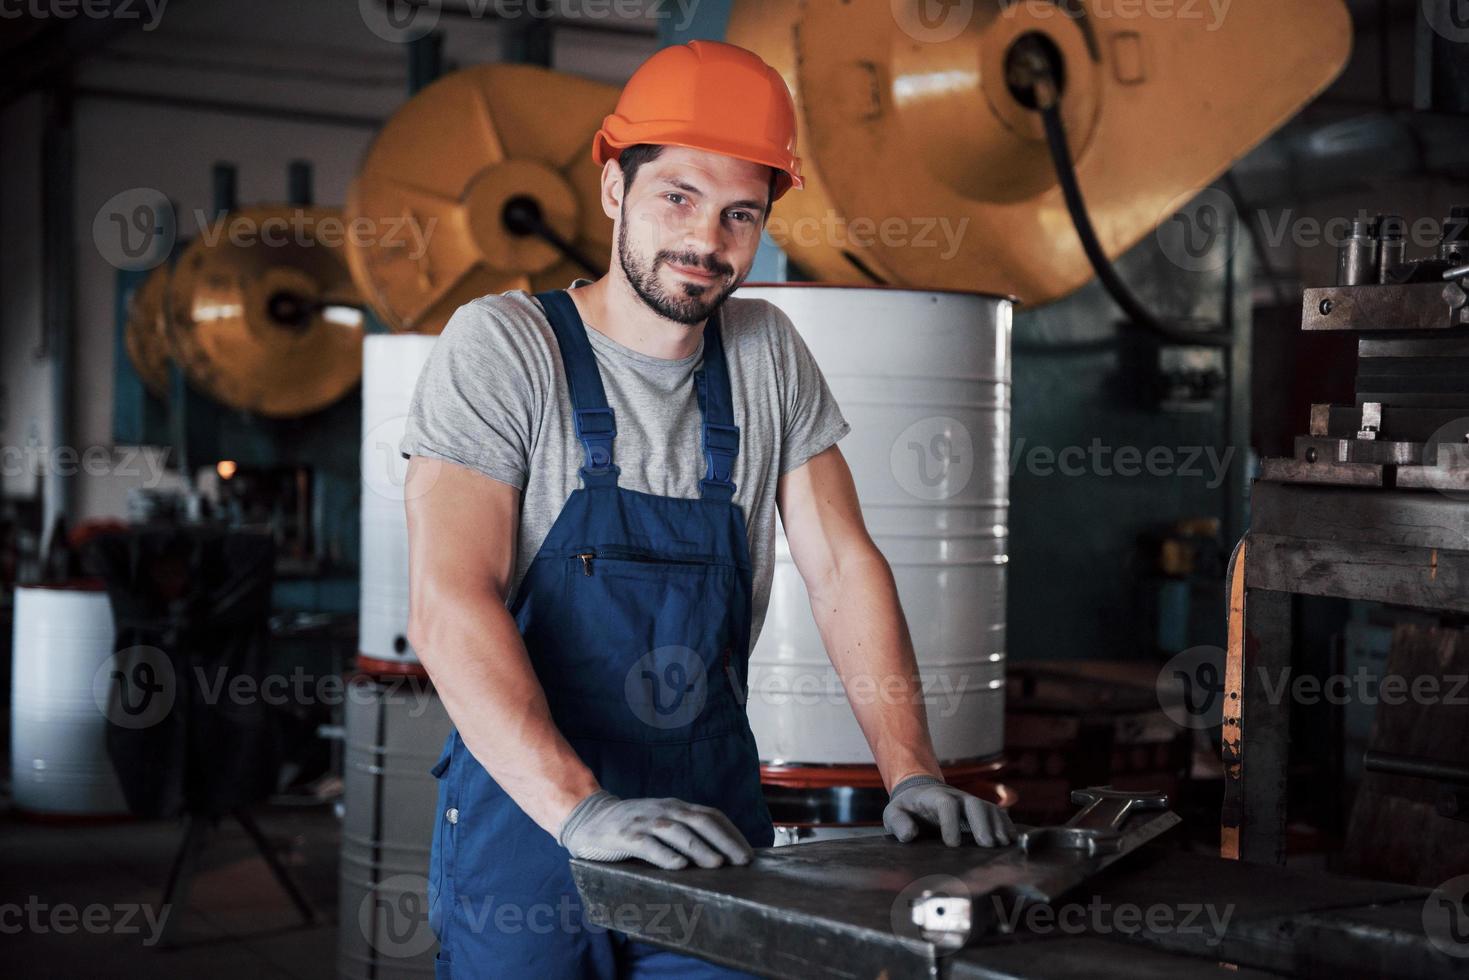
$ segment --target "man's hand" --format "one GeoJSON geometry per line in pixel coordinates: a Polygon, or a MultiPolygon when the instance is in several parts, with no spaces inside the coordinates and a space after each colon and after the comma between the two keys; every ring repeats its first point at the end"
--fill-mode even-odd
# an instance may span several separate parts
{"type": "Polygon", "coordinates": [[[725,814],[715,808],[692,804],[672,798],[622,800],[601,789],[582,800],[565,819],[557,835],[558,842],[575,857],[595,861],[619,861],[636,857],[669,871],[686,867],[690,859],[701,868],[715,868],[729,861],[740,866],[749,863],[753,853],[749,844],[725,814]]]}
{"type": "Polygon", "coordinates": [[[895,786],[883,814],[884,828],[905,844],[916,837],[922,824],[939,827],[945,844],[953,848],[961,843],[961,817],[966,821],[977,843],[982,846],[1009,846],[1016,833],[1008,815],[995,805],[950,786],[933,776],[917,775],[903,780],[895,786]]]}

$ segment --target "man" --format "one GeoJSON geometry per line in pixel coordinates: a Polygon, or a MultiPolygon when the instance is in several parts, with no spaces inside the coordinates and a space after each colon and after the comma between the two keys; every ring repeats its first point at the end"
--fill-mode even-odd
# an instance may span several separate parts
{"type": "MultiPolygon", "coordinates": [[[[634,74],[594,142],[604,210],[614,222],[616,253],[605,278],[533,297],[520,290],[476,300],[454,313],[419,381],[402,449],[409,457],[410,638],[457,727],[434,771],[441,783],[430,874],[430,920],[441,942],[440,977],[726,977],[743,975],[586,925],[569,872],[568,858],[610,861],[638,858],[667,869],[743,864],[774,839],[745,708],[748,657],[769,597],[777,507],[831,659],[848,685],[860,675],[917,689],[915,661],[890,570],[866,533],[848,468],[835,444],[849,429],[790,319],[766,302],[728,298],[749,273],[772,202],[801,184],[792,99],[779,75],[754,54],[731,45],[699,41],[659,51],[634,74]]],[[[905,842],[929,824],[957,846],[963,821],[980,845],[1008,844],[1014,829],[999,809],[943,784],[919,696],[853,706],[890,793],[884,825],[905,842]]]]}

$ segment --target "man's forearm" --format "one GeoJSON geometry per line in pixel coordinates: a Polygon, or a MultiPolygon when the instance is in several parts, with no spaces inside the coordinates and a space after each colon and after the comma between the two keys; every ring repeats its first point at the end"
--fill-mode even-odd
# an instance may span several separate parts
{"type": "Polygon", "coordinates": [[[411,640],[470,753],[521,808],[541,827],[553,835],[578,802],[599,788],[597,780],[558,731],[520,635],[507,609],[492,590],[465,587],[431,590],[431,594],[414,596],[415,613],[411,640]]]}
{"type": "Polygon", "coordinates": [[[832,574],[810,591],[813,613],[827,650],[847,692],[847,696],[888,789],[909,776],[919,774],[941,775],[927,725],[923,694],[911,640],[889,565],[875,547],[869,546],[838,564],[832,574]]]}

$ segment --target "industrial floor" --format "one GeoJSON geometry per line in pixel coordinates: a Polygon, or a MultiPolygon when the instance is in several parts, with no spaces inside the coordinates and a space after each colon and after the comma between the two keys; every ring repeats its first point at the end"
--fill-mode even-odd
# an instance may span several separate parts
{"type": "Polygon", "coordinates": [[[318,980],[335,974],[339,824],[329,805],[259,807],[255,812],[259,823],[317,910],[317,923],[304,926],[240,826],[226,819],[209,837],[185,908],[174,910],[173,948],[161,948],[154,939],[157,930],[140,909],[145,904],[156,923],[163,887],[183,826],[177,821],[121,821],[102,824],[42,823],[22,816],[0,798],[0,974],[29,978],[248,980],[318,980]]]}

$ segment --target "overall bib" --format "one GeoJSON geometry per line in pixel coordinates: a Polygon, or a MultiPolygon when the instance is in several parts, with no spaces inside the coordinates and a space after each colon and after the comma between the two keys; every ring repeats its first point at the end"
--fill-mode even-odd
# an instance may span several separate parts
{"type": "MultiPolygon", "coordinates": [[[[571,493],[509,605],[559,729],[606,790],[622,798],[672,797],[721,809],[755,848],[773,845],[773,825],[761,792],[757,751],[744,708],[752,614],[752,577],[746,526],[731,477],[740,442],[717,314],[705,325],[703,364],[695,379],[703,425],[704,476],[699,499],[658,496],[620,487],[612,450],[616,429],[585,327],[565,290],[537,294],[554,330],[568,381],[577,435],[584,447],[583,485],[571,493]]],[[[526,978],[725,977],[744,975],[672,953],[587,923],[569,869],[569,853],[527,816],[470,754],[455,730],[433,772],[439,779],[438,812],[430,861],[429,920],[441,943],[437,976],[526,978]]],[[[676,941],[697,909],[673,909],[632,929],[676,941]]],[[[631,908],[612,911],[624,916],[643,915],[631,908]]]]}

